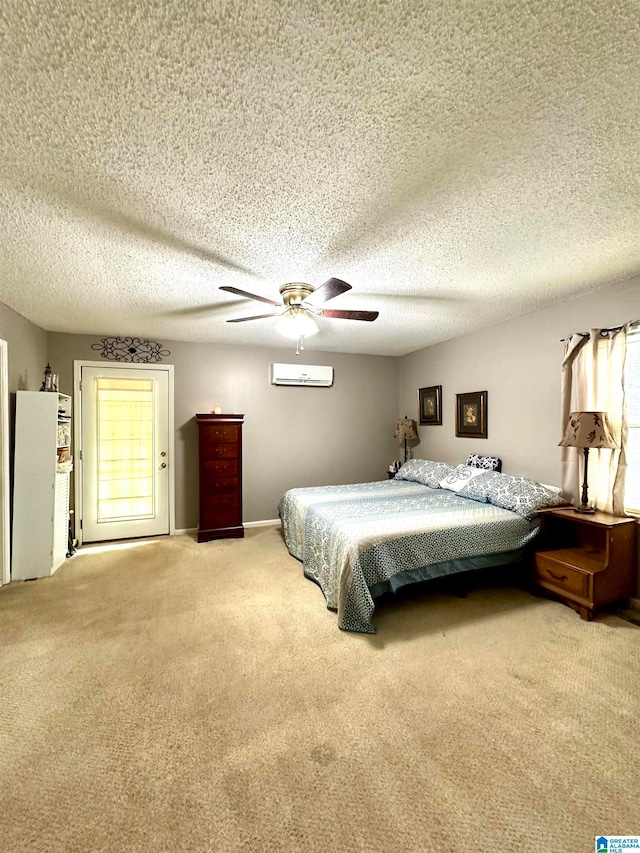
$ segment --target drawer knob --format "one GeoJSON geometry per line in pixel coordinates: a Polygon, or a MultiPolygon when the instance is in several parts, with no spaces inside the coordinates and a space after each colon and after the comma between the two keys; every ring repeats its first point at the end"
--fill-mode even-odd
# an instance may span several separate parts
{"type": "Polygon", "coordinates": [[[549,569],[547,569],[547,573],[554,579],[562,582],[566,582],[567,578],[566,574],[561,576],[557,575],[556,575],[549,569]]]}

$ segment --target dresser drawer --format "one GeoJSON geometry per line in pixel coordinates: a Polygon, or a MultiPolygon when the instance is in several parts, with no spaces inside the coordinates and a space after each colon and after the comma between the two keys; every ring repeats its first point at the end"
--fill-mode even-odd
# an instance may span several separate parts
{"type": "Polygon", "coordinates": [[[536,553],[535,558],[535,573],[538,580],[562,590],[584,597],[588,596],[588,575],[574,568],[558,562],[548,557],[543,553],[536,553]]]}
{"type": "Polygon", "coordinates": [[[210,509],[204,507],[201,513],[200,524],[200,528],[204,530],[211,530],[236,526],[240,525],[242,521],[239,503],[236,501],[235,506],[231,505],[225,508],[221,507],[217,507],[210,509]]]}
{"type": "Polygon", "coordinates": [[[203,473],[206,483],[218,476],[238,476],[239,471],[238,458],[218,458],[214,460],[203,461],[203,473]]]}
{"type": "Polygon", "coordinates": [[[239,426],[234,424],[200,424],[200,436],[201,442],[207,443],[212,442],[237,442],[239,437],[239,426]]]}
{"type": "Polygon", "coordinates": [[[204,463],[218,459],[237,459],[239,455],[239,448],[236,442],[208,442],[201,446],[201,461],[204,463]]]}
{"type": "Polygon", "coordinates": [[[217,512],[225,512],[229,510],[239,511],[240,507],[240,498],[238,494],[228,494],[208,495],[203,498],[202,505],[202,511],[208,515],[211,515],[217,512]]]}
{"type": "Polygon", "coordinates": [[[238,476],[225,476],[219,474],[205,477],[201,487],[206,495],[231,494],[238,494],[240,485],[238,476]]]}

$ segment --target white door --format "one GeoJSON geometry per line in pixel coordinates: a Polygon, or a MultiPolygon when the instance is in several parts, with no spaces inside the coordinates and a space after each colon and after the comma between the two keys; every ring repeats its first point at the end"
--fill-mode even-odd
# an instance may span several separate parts
{"type": "Polygon", "coordinates": [[[81,541],[88,542],[166,534],[170,532],[170,439],[169,367],[100,367],[81,365],[80,370],[81,424],[81,541]]]}

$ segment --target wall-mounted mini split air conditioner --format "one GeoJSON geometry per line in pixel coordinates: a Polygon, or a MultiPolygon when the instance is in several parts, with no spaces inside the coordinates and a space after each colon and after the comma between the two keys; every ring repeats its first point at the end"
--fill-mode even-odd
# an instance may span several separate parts
{"type": "Polygon", "coordinates": [[[272,363],[270,381],[274,385],[286,385],[328,387],[333,385],[333,367],[329,366],[315,365],[272,363]]]}

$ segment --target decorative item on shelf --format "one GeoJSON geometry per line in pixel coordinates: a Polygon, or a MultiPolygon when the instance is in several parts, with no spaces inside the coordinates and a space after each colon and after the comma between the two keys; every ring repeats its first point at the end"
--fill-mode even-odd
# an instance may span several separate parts
{"type": "Polygon", "coordinates": [[[427,387],[418,389],[419,401],[419,421],[421,425],[442,425],[441,403],[442,385],[427,387]]]}
{"type": "Polygon", "coordinates": [[[57,447],[66,447],[70,446],[70,422],[60,422],[59,420],[57,427],[57,447]]]}
{"type": "Polygon", "coordinates": [[[415,420],[408,418],[405,414],[405,417],[398,420],[395,428],[394,437],[402,439],[404,442],[404,463],[409,459],[408,441],[418,439],[416,424],[415,420]]]}
{"type": "Polygon", "coordinates": [[[487,413],[488,391],[456,394],[456,437],[487,438],[487,413]]]}
{"type": "Polygon", "coordinates": [[[583,480],[580,506],[574,508],[575,512],[586,513],[594,513],[595,509],[588,504],[588,455],[590,449],[618,449],[619,447],[611,432],[605,412],[584,411],[570,413],[564,434],[558,446],[582,448],[584,453],[584,465],[583,480]]]}
{"type": "Polygon", "coordinates": [[[99,351],[102,358],[109,360],[130,363],[158,363],[165,357],[171,354],[169,350],[162,349],[162,343],[135,337],[123,337],[113,336],[102,338],[99,343],[91,344],[91,349],[99,351]]]}
{"type": "Polygon", "coordinates": [[[40,391],[52,391],[52,375],[51,368],[48,362],[44,371],[44,377],[41,386],[40,391]]]}
{"type": "Polygon", "coordinates": [[[73,458],[70,456],[67,458],[57,462],[56,473],[61,474],[66,474],[70,473],[73,469],[73,458]]]}

